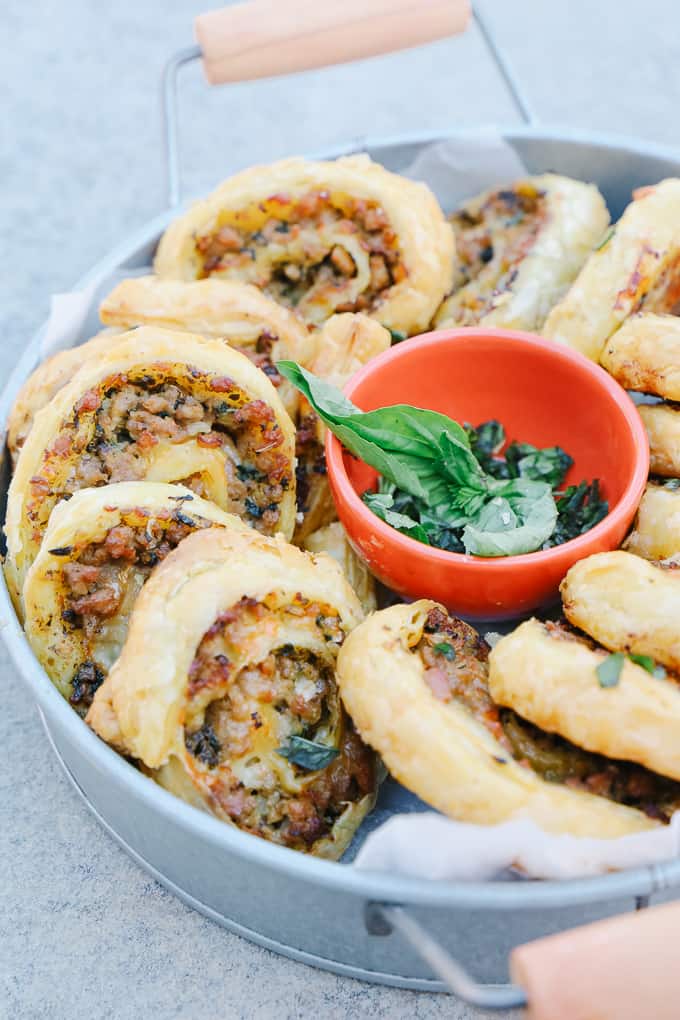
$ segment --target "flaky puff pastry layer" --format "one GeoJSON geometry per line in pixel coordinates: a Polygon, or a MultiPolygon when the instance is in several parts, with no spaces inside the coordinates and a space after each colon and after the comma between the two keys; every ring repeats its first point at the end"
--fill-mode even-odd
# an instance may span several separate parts
{"type": "MultiPolygon", "coordinates": [[[[654,677],[639,665],[625,658],[616,686],[601,687],[596,670],[609,654],[603,650],[590,647],[588,643],[547,629],[539,620],[532,619],[522,624],[494,647],[490,656],[489,688],[494,699],[548,732],[557,733],[586,750],[640,764],[660,775],[680,780],[680,745],[678,741],[680,722],[680,687],[675,683],[654,677]]],[[[613,621],[609,633],[616,627],[613,621]]]]}
{"type": "MultiPolygon", "coordinates": [[[[212,700],[225,699],[234,683],[277,651],[292,655],[301,650],[334,670],[338,645],[299,612],[304,604],[313,605],[315,613],[336,613],[343,638],[362,618],[361,606],[337,563],[327,555],[312,555],[282,541],[247,532],[211,530],[189,535],[155,570],[137,600],[123,652],[96,696],[86,720],[104,740],[143,763],[155,780],[179,796],[229,822],[229,802],[220,791],[222,765],[214,760],[204,765],[189,749],[185,740],[189,729],[203,724],[212,700]],[[266,605],[266,613],[230,648],[226,680],[206,686],[196,683],[195,658],[202,640],[224,621],[227,628],[243,606],[266,605]]],[[[260,790],[265,797],[275,794],[296,797],[320,774],[301,771],[277,752],[285,742],[284,728],[291,705],[265,694],[254,711],[247,715],[248,742],[235,753],[227,745],[227,781],[237,775],[246,793],[260,790]],[[263,768],[270,778],[261,789],[263,768]]],[[[348,802],[329,835],[314,842],[312,853],[338,858],[375,799],[372,795],[348,802]]],[[[336,691],[328,694],[326,746],[342,743],[348,725],[336,691]]],[[[240,697],[257,694],[259,687],[246,678],[240,697]]]]}
{"type": "MultiPolygon", "coordinates": [[[[295,523],[294,426],[268,378],[243,355],[217,339],[202,338],[193,334],[144,327],[119,336],[118,341],[95,358],[87,359],[73,377],[35,417],[34,424],[20,454],[9,491],[5,528],[7,551],[5,570],[8,586],[19,612],[21,591],[28,570],[38,551],[51,511],[63,495],[64,486],[96,436],[99,393],[126,385],[130,376],[147,376],[153,385],[158,379],[179,381],[180,390],[192,386],[197,378],[223,387],[232,382],[253,401],[260,401],[270,409],[281,440],[277,449],[290,466],[288,487],[282,494],[277,530],[290,537],[295,523]]],[[[178,443],[163,442],[150,446],[142,459],[143,477],[151,481],[181,481],[193,475],[205,475],[211,498],[227,509],[226,464],[234,453],[226,448],[203,447],[199,437],[178,443]]],[[[89,487],[85,479],[76,488],[89,487]]]]}
{"type": "Polygon", "coordinates": [[[639,405],[638,410],[646,430],[650,449],[650,474],[669,478],[680,478],[680,406],[659,403],[639,405]]]}
{"type": "Polygon", "coordinates": [[[608,339],[600,359],[602,366],[626,389],[659,396],[672,401],[680,401],[680,319],[673,315],[644,314],[630,317],[613,336],[608,339]]]}
{"type": "MultiPolygon", "coordinates": [[[[456,325],[484,325],[506,328],[536,330],[542,326],[550,310],[563,295],[594,248],[602,238],[609,223],[609,215],[603,197],[594,185],[549,173],[522,179],[505,188],[485,192],[465,204],[462,210],[466,221],[488,222],[487,261],[471,280],[461,279],[458,287],[454,276],[454,291],[442,304],[435,318],[435,325],[441,328],[456,325]],[[494,217],[491,212],[497,192],[528,196],[536,202],[535,213],[525,212],[521,236],[515,236],[514,244],[510,243],[508,235],[516,232],[516,225],[507,226],[507,217],[494,217]]],[[[520,212],[509,217],[513,222],[520,212]]]]}
{"type": "Polygon", "coordinates": [[[396,605],[372,615],[352,633],[339,653],[338,674],[342,698],[363,739],[380,753],[391,774],[423,800],[453,818],[480,824],[494,824],[516,817],[529,817],[546,830],[581,836],[611,838],[652,827],[655,823],[640,812],[587,793],[543,780],[535,773],[515,762],[482,724],[455,698],[445,704],[437,699],[425,681],[423,664],[413,647],[419,642],[429,612],[438,605],[426,599],[407,605],[396,605]]]}
{"type": "Polygon", "coordinates": [[[606,242],[591,255],[565,297],[550,313],[541,331],[545,336],[573,347],[595,361],[599,361],[607,340],[629,316],[640,311],[651,312],[673,311],[678,299],[678,272],[680,221],[680,179],[671,178],[639,191],[636,198],[626,209],[606,242]]]}
{"type": "MultiPolygon", "coordinates": [[[[372,359],[390,347],[391,341],[390,332],[374,320],[363,314],[344,313],[332,316],[316,335],[316,348],[308,367],[315,374],[342,389],[351,376],[372,359]]],[[[324,463],[324,446],[327,429],[304,397],[300,397],[298,418],[302,431],[298,430],[298,437],[305,440],[298,443],[298,518],[293,540],[295,544],[304,545],[306,538],[315,531],[336,519],[336,511],[325,471],[319,471],[319,465],[324,463]]]]}
{"type": "Polygon", "coordinates": [[[303,549],[316,554],[325,552],[339,564],[345,577],[359,599],[364,613],[368,614],[376,610],[377,602],[374,578],[365,564],[352,549],[343,526],[338,520],[313,532],[304,540],[303,549]]]}
{"type": "Polygon", "coordinates": [[[31,429],[34,417],[73,376],[85,359],[98,356],[111,347],[118,339],[120,331],[111,329],[103,331],[88,341],[76,347],[57,352],[40,364],[29,377],[17,394],[7,422],[7,442],[14,467],[20,451],[31,429]]]}
{"type": "MultiPolygon", "coordinates": [[[[199,278],[204,274],[203,261],[196,247],[196,237],[206,236],[224,225],[256,232],[277,211],[285,217],[285,208],[313,192],[327,194],[331,201],[348,199],[373,203],[384,213],[398,245],[404,277],[382,291],[370,314],[390,328],[412,334],[426,329],[451,283],[454,252],[453,233],[431,191],[427,187],[390,172],[363,154],[322,162],[295,158],[247,169],[226,180],[207,198],[194,204],[167,229],[159,244],[154,267],[159,276],[190,280],[199,278]],[[260,223],[255,213],[264,202],[272,206],[260,223]]],[[[296,305],[300,316],[318,326],[348,297],[355,298],[369,288],[371,274],[369,253],[346,227],[335,225],[319,230],[319,252],[287,257],[285,235],[272,242],[260,241],[250,244],[257,267],[246,269],[258,286],[266,286],[272,272],[291,263],[319,267],[336,247],[348,254],[354,263],[350,295],[326,298],[327,307],[305,306],[306,296],[296,305]]],[[[236,269],[231,273],[237,277],[245,271],[236,269]]]]}
{"type": "MultiPolygon", "coordinates": [[[[271,360],[274,365],[280,360],[291,359],[307,366],[316,347],[315,340],[295,315],[253,286],[229,280],[209,279],[188,282],[149,275],[121,281],[100,305],[100,316],[103,323],[128,329],[143,325],[185,330],[207,337],[218,337],[247,354],[258,355],[258,342],[264,337],[270,341],[271,360]]],[[[277,387],[280,396],[290,415],[294,418],[297,408],[297,392],[285,379],[277,387]]]]}
{"type": "Polygon", "coordinates": [[[91,634],[72,620],[65,572],[69,564],[78,563],[82,552],[90,545],[104,543],[111,530],[137,528],[142,532],[163,535],[167,525],[177,522],[200,529],[215,526],[244,531],[248,527],[236,516],[226,513],[213,503],[197,496],[183,486],[149,482],[124,482],[80,491],[54,508],[39,552],[28,573],[23,591],[26,635],[37,658],[64,697],[70,698],[73,692],[73,678],[82,663],[92,662],[103,676],[120,654],[136,596],[150,570],[139,568],[123,546],[125,534],[112,544],[113,552],[101,563],[108,569],[119,567],[118,576],[109,581],[124,590],[116,612],[100,617],[98,630],[91,634]]]}
{"type": "Polygon", "coordinates": [[[639,506],[633,529],[622,547],[629,552],[652,561],[673,560],[680,559],[680,489],[649,483],[646,488],[639,506]]]}
{"type": "MultiPolygon", "coordinates": [[[[676,673],[680,670],[680,572],[657,566],[638,556],[620,550],[588,556],[570,568],[560,588],[565,616],[572,624],[588,634],[607,649],[649,656],[676,673]]],[[[678,711],[680,719],[680,688],[673,684],[673,689],[678,691],[678,711]]],[[[652,685],[652,694],[657,688],[652,685]]]]}

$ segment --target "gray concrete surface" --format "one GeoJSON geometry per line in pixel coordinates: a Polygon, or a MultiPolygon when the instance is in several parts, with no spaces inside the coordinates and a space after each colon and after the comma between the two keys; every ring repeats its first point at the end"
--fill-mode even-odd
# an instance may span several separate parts
{"type": "MultiPolygon", "coordinates": [[[[188,910],[138,870],[85,813],[54,762],[31,703],[4,656],[0,652],[0,1018],[196,1020],[200,1017],[239,1018],[471,1018],[484,1016],[443,997],[373,987],[306,968],[249,945],[188,910]]],[[[159,71],[167,54],[191,40],[191,18],[205,5],[199,0],[118,0],[114,5],[95,0],[4,0],[0,6],[0,181],[0,223],[5,267],[0,277],[0,373],[3,377],[47,311],[50,292],[67,289],[90,264],[164,205],[157,93],[159,71]]],[[[362,135],[512,120],[515,114],[474,30],[466,37],[416,51],[282,81],[254,83],[210,93],[195,70],[187,72],[181,93],[187,190],[205,189],[236,167],[362,135]]],[[[677,111],[680,105],[680,18],[676,0],[551,0],[486,0],[485,8],[541,121],[638,135],[670,144],[678,144],[677,111]]]]}

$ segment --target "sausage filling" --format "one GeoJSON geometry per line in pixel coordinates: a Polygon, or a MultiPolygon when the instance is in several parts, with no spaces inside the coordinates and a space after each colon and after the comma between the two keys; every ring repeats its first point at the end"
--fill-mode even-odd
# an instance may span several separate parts
{"type": "MultiPolygon", "coordinates": [[[[223,453],[229,509],[266,534],[275,532],[280,513],[279,504],[293,481],[291,461],[279,449],[285,438],[272,408],[264,400],[253,400],[230,378],[209,375],[183,365],[159,365],[105,380],[82,396],[71,419],[65,421],[60,432],[47,450],[39,474],[31,479],[27,512],[40,531],[56,502],[83,488],[146,478],[150,461],[156,453],[189,443],[223,453]]],[[[184,481],[203,495],[195,476],[184,479],[173,477],[165,480],[184,481]]]]}
{"type": "Polygon", "coordinates": [[[320,323],[334,312],[373,310],[389,288],[405,279],[407,273],[402,261],[397,238],[383,209],[377,203],[323,190],[311,190],[298,199],[279,193],[238,211],[224,210],[208,231],[196,237],[196,250],[201,266],[200,277],[218,275],[249,282],[265,290],[279,303],[299,310],[304,317],[320,323]]]}
{"type": "Polygon", "coordinates": [[[296,497],[298,514],[304,515],[310,510],[314,500],[314,492],[318,479],[326,477],[327,469],[323,440],[320,433],[320,422],[318,417],[305,401],[303,405],[305,411],[299,416],[296,433],[296,497]]]}
{"type": "MultiPolygon", "coordinates": [[[[429,613],[422,636],[416,647],[425,668],[425,679],[435,696],[444,703],[457,698],[493,736],[504,751],[521,765],[531,769],[547,781],[559,783],[639,809],[651,817],[666,822],[680,805],[680,783],[660,776],[636,764],[613,759],[583,750],[558,735],[546,732],[525,720],[511,709],[501,708],[493,701],[488,688],[488,646],[473,628],[435,608],[429,613]]],[[[555,635],[566,640],[582,640],[558,625],[545,624],[555,635]]]]}
{"type": "Polygon", "coordinates": [[[178,507],[176,511],[133,508],[121,510],[119,524],[111,528],[101,540],[89,543],[79,550],[67,549],[52,550],[53,554],[71,557],[62,567],[63,591],[61,618],[67,628],[79,631],[87,651],[86,657],[74,674],[70,702],[80,713],[85,714],[97,689],[120,652],[135,599],[154,567],[191,532],[213,526],[212,522],[191,514],[189,505],[192,497],[178,497],[178,507]]]}
{"type": "Polygon", "coordinates": [[[452,293],[455,297],[446,316],[463,325],[474,324],[498,303],[498,297],[511,288],[521,263],[533,246],[540,231],[547,221],[548,211],[544,192],[529,184],[522,184],[514,188],[494,192],[480,205],[473,203],[454,212],[449,219],[454,229],[456,240],[456,265],[452,293]]]}
{"type": "Polygon", "coordinates": [[[185,727],[186,761],[194,783],[216,812],[250,833],[296,849],[308,850],[320,839],[327,838],[348,807],[372,792],[375,786],[374,755],[361,743],[341,705],[334,675],[335,656],[344,636],[339,618],[332,608],[298,597],[292,604],[280,605],[273,596],[262,603],[246,597],[217,620],[200,642],[188,676],[190,702],[185,727]],[[297,636],[295,645],[273,639],[268,650],[260,644],[263,633],[275,634],[281,625],[297,636]],[[291,750],[299,737],[315,745],[321,759],[298,757],[291,750]]]}

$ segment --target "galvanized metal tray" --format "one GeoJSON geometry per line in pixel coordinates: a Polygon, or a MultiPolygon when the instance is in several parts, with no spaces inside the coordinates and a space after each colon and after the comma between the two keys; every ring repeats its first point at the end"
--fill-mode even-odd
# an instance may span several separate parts
{"type": "MultiPolygon", "coordinates": [[[[100,823],[146,871],[195,909],[242,936],[296,960],[364,980],[415,989],[454,991],[472,1003],[503,1009],[524,1002],[523,991],[506,983],[508,953],[515,944],[607,916],[645,906],[651,896],[680,890],[680,860],[596,878],[565,881],[434,882],[359,871],[350,866],[352,854],[371,829],[393,813],[422,808],[418,800],[390,779],[384,784],[376,810],[362,826],[346,859],[339,863],[317,860],[244,834],[187,805],[146,778],[95,736],[57,692],[36,660],[16,618],[3,580],[0,584],[0,620],[2,636],[18,672],[36,700],[49,739],[70,781],[100,823]]],[[[551,170],[597,183],[616,218],[637,186],[680,174],[680,153],[634,140],[526,125],[501,132],[533,174],[551,170]]],[[[103,259],[76,286],[82,289],[118,271],[136,270],[150,263],[161,232],[177,212],[173,208],[142,228],[103,259]]],[[[465,140],[467,132],[444,130],[441,134],[359,141],[322,155],[329,158],[361,149],[393,171],[403,170],[426,144],[453,137],[465,140]]],[[[166,75],[166,113],[169,117],[170,194],[176,200],[179,182],[173,100],[176,69],[197,54],[193,48],[172,59],[166,75]]],[[[15,393],[39,360],[41,331],[28,346],[0,396],[0,421],[5,422],[15,393]]],[[[0,466],[0,514],[4,517],[10,460],[4,452],[0,466]]],[[[527,108],[513,85],[520,113],[527,108]]]]}

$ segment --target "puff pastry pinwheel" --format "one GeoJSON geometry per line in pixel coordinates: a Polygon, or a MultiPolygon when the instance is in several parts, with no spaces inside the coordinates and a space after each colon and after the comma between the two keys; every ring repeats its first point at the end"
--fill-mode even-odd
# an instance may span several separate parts
{"type": "Polygon", "coordinates": [[[13,466],[15,466],[20,451],[32,427],[35,414],[51,400],[54,396],[73,376],[87,358],[98,356],[111,347],[119,337],[119,331],[109,329],[103,331],[85,343],[77,347],[59,351],[38,365],[19,391],[12,407],[7,423],[7,442],[13,466]]]}
{"type": "Polygon", "coordinates": [[[587,752],[522,720],[514,711],[499,708],[488,691],[488,647],[472,628],[447,614],[443,607],[426,599],[407,605],[396,605],[372,615],[350,634],[338,658],[338,677],[342,698],[363,739],[381,754],[391,774],[429,804],[455,819],[490,825],[515,817],[530,817],[546,830],[607,839],[651,827],[668,818],[680,801],[680,785],[632,764],[612,761],[587,752]]]}
{"type": "MultiPolygon", "coordinates": [[[[294,537],[295,544],[302,544],[307,536],[336,518],[336,513],[326,474],[325,447],[326,428],[305,398],[301,396],[297,424],[296,448],[297,462],[296,473],[298,520],[294,537]]],[[[309,366],[311,372],[341,388],[354,373],[371,359],[389,348],[391,340],[389,332],[375,321],[362,314],[343,313],[331,317],[319,332],[316,352],[309,366]]]]}
{"type": "Polygon", "coordinates": [[[638,405],[638,410],[646,430],[650,449],[650,474],[668,478],[680,478],[680,405],[671,404],[662,403],[638,405]]]}
{"type": "Polygon", "coordinates": [[[138,597],[124,650],[95,697],[87,720],[101,737],[138,761],[157,782],[189,802],[242,829],[285,846],[327,857],[338,858],[374,801],[377,775],[375,756],[361,742],[342,707],[335,679],[337,653],[346,635],[361,619],[361,607],[335,561],[258,534],[215,529],[191,534],[156,569],[138,597]]]}
{"type": "Polygon", "coordinates": [[[40,550],[29,571],[24,586],[25,630],[33,651],[63,696],[82,714],[88,709],[93,694],[120,653],[135,600],[155,565],[192,532],[213,526],[244,530],[248,527],[239,519],[181,486],[150,482],[123,482],[76,492],[71,499],[58,504],[53,511],[40,550]]]}
{"type": "Polygon", "coordinates": [[[680,672],[680,574],[675,570],[656,565],[626,551],[618,551],[595,554],[585,558],[570,568],[561,586],[563,609],[569,622],[584,631],[607,649],[647,656],[675,672],[680,672]]]}
{"type": "Polygon", "coordinates": [[[456,239],[456,259],[452,292],[437,312],[435,323],[438,327],[481,324],[498,327],[533,330],[541,327],[549,311],[563,295],[604,233],[609,222],[609,215],[603,197],[594,185],[549,173],[520,180],[505,188],[488,191],[472,199],[450,216],[456,239]]]}
{"type": "Polygon", "coordinates": [[[590,257],[564,298],[550,313],[541,331],[545,336],[573,347],[595,361],[599,361],[606,343],[627,318],[634,313],[674,313],[680,300],[680,273],[678,269],[680,221],[680,179],[671,178],[636,192],[634,201],[628,206],[608,237],[590,257]]]}
{"type": "Polygon", "coordinates": [[[392,329],[410,334],[425,330],[451,283],[454,248],[453,233],[428,187],[387,171],[363,154],[324,163],[296,158],[244,170],[221,184],[209,197],[192,205],[162,236],[154,267],[159,276],[190,280],[212,277],[250,282],[296,312],[303,321],[316,327],[335,312],[365,311],[392,329]]]}
{"type": "Polygon", "coordinates": [[[53,506],[80,489],[131,480],[183,482],[263,532],[291,534],[295,522],[294,427],[269,380],[246,357],[220,341],[161,329],[142,328],[120,336],[119,341],[96,359],[88,359],[69,382],[35,418],[34,425],[22,449],[9,490],[5,529],[7,540],[6,577],[17,606],[26,573],[36,555],[53,506]]]}
{"type": "Polygon", "coordinates": [[[358,597],[365,615],[375,611],[377,607],[377,602],[374,579],[364,562],[356,554],[349,543],[345,530],[338,520],[306,536],[302,547],[310,552],[317,554],[323,552],[331,556],[340,566],[346,579],[358,597]]]}
{"type": "Polygon", "coordinates": [[[676,560],[680,558],[680,483],[673,482],[662,484],[648,483],[639,506],[633,529],[623,545],[624,549],[639,556],[652,561],[676,560]]]}
{"type": "Polygon", "coordinates": [[[127,329],[143,325],[185,330],[207,337],[220,337],[247,356],[268,375],[292,418],[297,410],[297,391],[277,373],[276,364],[279,360],[292,359],[307,366],[315,349],[314,339],[297,317],[253,286],[229,280],[209,279],[188,282],[149,275],[122,280],[99,306],[102,323],[127,329]]]}
{"type": "Polygon", "coordinates": [[[543,730],[578,743],[581,748],[607,756],[596,774],[584,777],[586,786],[595,792],[615,796],[622,791],[627,802],[646,808],[648,803],[654,813],[667,817],[669,807],[658,800],[661,790],[680,805],[680,783],[664,784],[662,777],[680,778],[680,747],[677,737],[680,720],[680,687],[676,682],[652,676],[645,668],[624,656],[615,684],[602,686],[597,671],[607,658],[607,652],[557,624],[544,624],[533,618],[499,641],[490,654],[489,688],[495,703],[508,707],[543,730]]]}
{"type": "Polygon", "coordinates": [[[626,389],[658,396],[674,401],[680,400],[680,320],[672,315],[643,314],[630,317],[607,341],[600,359],[602,366],[626,389]]]}

